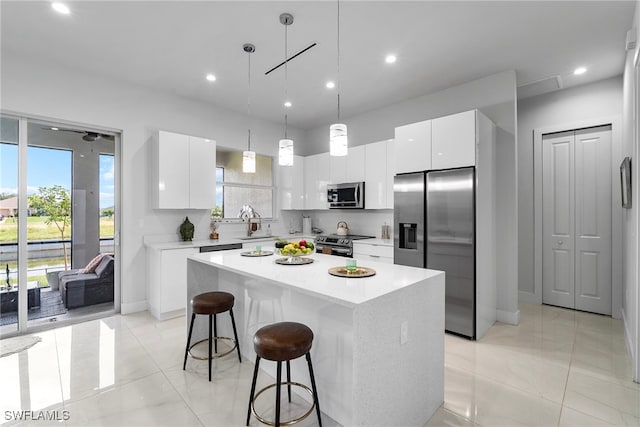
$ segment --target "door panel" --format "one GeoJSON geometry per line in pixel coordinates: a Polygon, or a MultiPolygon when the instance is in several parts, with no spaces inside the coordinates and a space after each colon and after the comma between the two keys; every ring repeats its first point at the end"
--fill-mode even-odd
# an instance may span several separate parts
{"type": "Polygon", "coordinates": [[[575,308],[574,297],[574,268],[573,223],[574,219],[573,186],[573,164],[574,136],[573,132],[564,132],[543,137],[543,302],[549,304],[575,308]]]}
{"type": "Polygon", "coordinates": [[[576,253],[581,254],[576,259],[576,309],[610,315],[611,311],[611,183],[611,126],[597,128],[578,130],[575,137],[576,169],[575,187],[576,191],[575,207],[577,214],[575,228],[575,241],[576,253]]]}
{"type": "Polygon", "coordinates": [[[543,136],[543,303],[610,315],[611,309],[611,126],[598,127],[548,135],[543,136]]]}

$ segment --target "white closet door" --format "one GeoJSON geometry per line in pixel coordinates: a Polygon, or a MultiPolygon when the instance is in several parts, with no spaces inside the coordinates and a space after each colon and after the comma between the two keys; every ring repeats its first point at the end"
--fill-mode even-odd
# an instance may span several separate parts
{"type": "Polygon", "coordinates": [[[611,126],[593,128],[552,134],[543,136],[543,303],[607,315],[611,314],[612,265],[611,206],[611,126]]]}
{"type": "Polygon", "coordinates": [[[575,140],[575,273],[575,309],[611,315],[611,247],[611,137],[610,126],[575,131],[575,140]]]}
{"type": "Polygon", "coordinates": [[[571,308],[575,308],[574,289],[574,208],[575,210],[573,181],[574,173],[574,131],[548,135],[543,136],[543,302],[549,304],[571,308]]]}

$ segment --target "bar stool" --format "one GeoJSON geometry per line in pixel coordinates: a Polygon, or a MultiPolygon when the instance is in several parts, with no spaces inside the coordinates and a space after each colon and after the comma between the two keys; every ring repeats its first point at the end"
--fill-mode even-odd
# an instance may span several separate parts
{"type": "Polygon", "coordinates": [[[293,322],[282,322],[265,326],[258,330],[254,337],[254,349],[256,353],[256,359],[253,377],[246,424],[248,427],[252,412],[261,423],[275,426],[295,424],[310,415],[315,407],[320,427],[322,426],[318,397],[310,354],[313,338],[313,332],[305,325],[293,322]],[[287,379],[286,383],[288,391],[288,401],[291,402],[291,385],[301,387],[311,394],[313,401],[311,408],[303,415],[296,419],[280,422],[280,395],[282,364],[286,360],[287,379]],[[276,404],[275,421],[267,420],[256,413],[254,406],[255,401],[264,391],[276,386],[276,404]],[[277,370],[276,383],[267,386],[255,394],[256,382],[261,358],[277,362],[277,370]],[[312,389],[305,385],[291,381],[290,366],[290,361],[298,358],[305,355],[308,365],[312,389]]]}
{"type": "Polygon", "coordinates": [[[185,353],[183,366],[183,370],[186,370],[187,359],[189,355],[194,358],[200,360],[208,360],[210,365],[208,367],[209,381],[211,381],[212,371],[212,359],[223,357],[237,349],[238,358],[241,364],[241,356],[239,346],[239,342],[233,313],[234,297],[231,293],[218,291],[213,291],[200,294],[194,297],[191,302],[192,306],[192,313],[185,353]],[[208,358],[194,356],[190,352],[192,348],[206,340],[206,339],[201,340],[190,346],[195,317],[199,314],[209,316],[208,353],[208,358]],[[218,337],[216,315],[229,311],[232,323],[235,341],[228,337],[218,337]],[[233,342],[234,346],[229,350],[221,354],[217,354],[217,340],[227,340],[233,342]],[[212,352],[212,342],[215,348],[215,356],[212,352]],[[213,325],[213,335],[212,332],[212,323],[213,325]]]}

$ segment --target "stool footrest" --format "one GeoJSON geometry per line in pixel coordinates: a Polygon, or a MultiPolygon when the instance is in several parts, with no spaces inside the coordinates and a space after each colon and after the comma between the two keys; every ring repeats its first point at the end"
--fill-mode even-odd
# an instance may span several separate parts
{"type": "MultiPolygon", "coordinates": [[[[287,382],[281,382],[281,386],[291,385],[294,386],[299,387],[307,391],[311,395],[313,403],[307,412],[301,416],[297,418],[291,420],[285,421],[281,421],[280,424],[282,426],[286,426],[295,424],[303,420],[309,416],[313,411],[315,407],[315,401],[314,397],[313,392],[309,387],[303,384],[296,382],[289,381],[287,382]]],[[[251,408],[252,413],[258,420],[264,424],[272,426],[276,425],[275,421],[265,419],[258,414],[257,413],[254,406],[254,403],[261,394],[269,389],[278,386],[274,383],[265,387],[258,391],[250,402],[251,408]]]]}
{"type": "MultiPolygon", "coordinates": [[[[229,350],[223,353],[216,353],[212,355],[212,359],[215,359],[223,357],[233,352],[237,347],[237,342],[233,339],[229,337],[211,337],[215,340],[220,340],[229,341],[233,343],[233,347],[229,350]]],[[[204,342],[208,342],[208,338],[204,339],[199,341],[195,343],[188,348],[188,353],[193,359],[200,360],[209,360],[208,356],[204,357],[192,355],[191,350],[196,346],[204,342]]]]}

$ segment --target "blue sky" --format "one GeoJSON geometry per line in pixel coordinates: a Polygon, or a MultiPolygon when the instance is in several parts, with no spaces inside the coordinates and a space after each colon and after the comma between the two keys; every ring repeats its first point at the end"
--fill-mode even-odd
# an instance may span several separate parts
{"type": "MultiPolygon", "coordinates": [[[[29,194],[37,193],[38,187],[44,187],[56,185],[60,185],[68,190],[71,189],[72,171],[71,167],[72,159],[71,151],[33,147],[28,147],[27,190],[29,194]]],[[[16,194],[17,190],[18,172],[17,168],[18,147],[14,144],[0,143],[0,192],[16,194]]],[[[114,206],[114,157],[102,155],[100,159],[100,208],[114,206]]]]}

